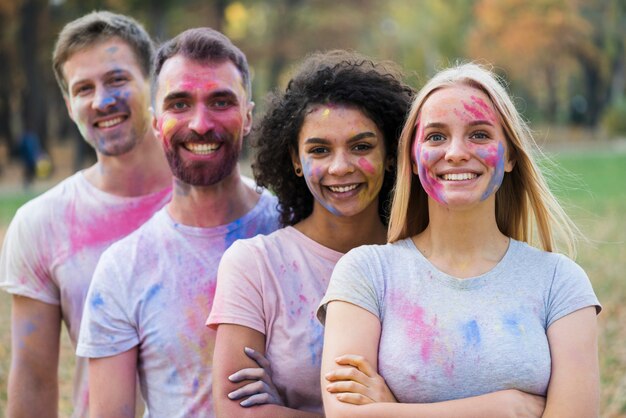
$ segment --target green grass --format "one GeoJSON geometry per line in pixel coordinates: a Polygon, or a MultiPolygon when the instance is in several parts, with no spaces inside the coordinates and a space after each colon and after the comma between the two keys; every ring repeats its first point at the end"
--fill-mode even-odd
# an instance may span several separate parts
{"type": "MultiPolygon", "coordinates": [[[[580,244],[577,259],[588,274],[603,306],[603,311],[599,317],[599,342],[601,377],[601,417],[606,418],[626,417],[626,306],[626,283],[623,278],[626,267],[626,187],[623,183],[626,178],[626,153],[582,153],[568,152],[568,154],[551,155],[561,168],[553,172],[550,183],[575,221],[589,240],[580,244]]],[[[0,317],[5,318],[0,324],[0,413],[6,406],[6,380],[9,364],[10,326],[10,297],[0,291],[0,317]]],[[[69,416],[73,354],[66,334],[62,350],[60,371],[61,387],[60,416],[69,416]]],[[[14,195],[0,195],[0,234],[21,203],[31,198],[32,194],[18,193],[14,195]]]]}

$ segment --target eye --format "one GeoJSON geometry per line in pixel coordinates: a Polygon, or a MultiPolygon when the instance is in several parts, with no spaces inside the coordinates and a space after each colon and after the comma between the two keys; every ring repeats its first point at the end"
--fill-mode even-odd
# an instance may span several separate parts
{"type": "Polygon", "coordinates": [[[480,140],[484,140],[489,139],[489,135],[486,132],[482,131],[478,131],[471,134],[470,138],[480,140]]]}
{"type": "Polygon", "coordinates": [[[425,141],[429,141],[434,143],[438,143],[443,141],[446,139],[444,135],[438,133],[434,133],[429,135],[428,135],[425,140],[425,141]]]}
{"type": "Polygon", "coordinates": [[[213,102],[213,107],[219,109],[225,109],[230,108],[234,104],[232,100],[228,99],[218,99],[213,102]]]}
{"type": "Polygon", "coordinates": [[[322,155],[327,153],[329,152],[328,148],[320,146],[315,146],[317,147],[310,148],[307,152],[307,153],[312,154],[322,155]]]}
{"type": "Polygon", "coordinates": [[[126,84],[128,80],[129,79],[125,76],[117,76],[113,77],[109,80],[109,84],[114,87],[120,87],[126,84]]]}
{"type": "Polygon", "coordinates": [[[86,84],[74,87],[73,92],[74,96],[82,96],[86,95],[93,90],[93,89],[92,85],[86,84]]]}
{"type": "Polygon", "coordinates": [[[179,112],[187,109],[189,106],[186,102],[180,101],[174,101],[176,102],[171,102],[167,104],[166,109],[171,110],[175,112],[179,112]]]}
{"type": "Polygon", "coordinates": [[[367,151],[373,148],[373,147],[371,144],[367,143],[358,143],[360,144],[356,144],[353,148],[354,151],[360,151],[362,152],[367,151]]]}

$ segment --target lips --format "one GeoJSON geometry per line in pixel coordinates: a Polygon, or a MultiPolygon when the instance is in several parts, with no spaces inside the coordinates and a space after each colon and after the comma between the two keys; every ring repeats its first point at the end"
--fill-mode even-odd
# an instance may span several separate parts
{"type": "Polygon", "coordinates": [[[459,181],[470,180],[478,177],[478,173],[466,172],[464,173],[448,173],[438,176],[444,180],[449,181],[459,181]]]}
{"type": "Polygon", "coordinates": [[[355,189],[360,185],[356,184],[352,184],[350,185],[326,186],[333,192],[336,193],[345,193],[351,191],[355,189]]]}
{"type": "Polygon", "coordinates": [[[207,155],[212,153],[216,151],[221,147],[222,143],[201,143],[187,142],[187,143],[180,144],[187,150],[194,154],[199,155],[207,155]]]}
{"type": "Polygon", "coordinates": [[[125,121],[128,117],[126,116],[116,116],[116,117],[100,120],[94,123],[94,126],[98,128],[105,129],[113,127],[120,124],[125,121]]]}

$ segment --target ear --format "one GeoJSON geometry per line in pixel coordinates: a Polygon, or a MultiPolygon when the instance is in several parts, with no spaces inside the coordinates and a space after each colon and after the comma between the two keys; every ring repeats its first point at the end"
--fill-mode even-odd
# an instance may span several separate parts
{"type": "Polygon", "coordinates": [[[73,113],[70,100],[69,100],[68,96],[64,94],[63,97],[70,119],[72,119],[73,122],[74,120],[73,113]]]}
{"type": "Polygon", "coordinates": [[[296,176],[301,177],[303,176],[303,172],[301,163],[298,156],[297,151],[292,150],[291,148],[290,152],[292,163],[296,176]]]}
{"type": "Polygon", "coordinates": [[[516,160],[512,158],[508,158],[506,162],[505,161],[504,170],[506,172],[511,172],[515,166],[516,162],[516,160]]]}
{"type": "Polygon", "coordinates": [[[391,156],[387,156],[385,160],[385,171],[390,172],[392,172],[395,166],[394,160],[391,156]]]}
{"type": "Polygon", "coordinates": [[[243,130],[244,136],[247,136],[250,132],[252,127],[253,119],[252,113],[255,106],[254,102],[250,101],[249,103],[248,101],[246,112],[243,123],[243,130]]]}
{"type": "Polygon", "coordinates": [[[151,116],[151,125],[155,138],[159,139],[160,141],[161,137],[161,133],[159,129],[158,128],[158,121],[153,107],[151,106],[149,109],[151,116]]]}

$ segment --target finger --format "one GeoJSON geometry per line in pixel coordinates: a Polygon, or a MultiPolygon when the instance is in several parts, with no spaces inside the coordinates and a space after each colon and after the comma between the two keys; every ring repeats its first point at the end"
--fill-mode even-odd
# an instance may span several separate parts
{"type": "Polygon", "coordinates": [[[263,355],[257,351],[249,347],[244,347],[244,352],[247,356],[253,360],[262,368],[269,371],[271,369],[269,360],[263,355]]]}
{"type": "Polygon", "coordinates": [[[357,405],[362,405],[372,403],[374,402],[369,398],[360,394],[348,393],[342,393],[335,395],[337,399],[342,402],[357,405]]]}
{"type": "Polygon", "coordinates": [[[230,400],[236,400],[244,397],[262,393],[268,392],[267,387],[262,381],[254,381],[256,382],[249,383],[231,392],[227,395],[230,400]]]}
{"type": "Polygon", "coordinates": [[[332,383],[326,386],[326,390],[331,393],[358,393],[367,396],[369,395],[369,388],[359,383],[351,381],[342,381],[338,382],[332,383]]]}
{"type": "Polygon", "coordinates": [[[342,365],[349,365],[355,367],[365,374],[369,377],[373,376],[378,373],[367,360],[363,356],[352,354],[347,354],[337,357],[335,360],[336,363],[342,365]]]}
{"type": "Polygon", "coordinates": [[[239,403],[243,407],[251,407],[249,406],[277,403],[273,397],[267,393],[260,393],[251,396],[239,403]]]}
{"type": "Polygon", "coordinates": [[[244,380],[263,380],[266,374],[264,369],[260,368],[246,368],[238,371],[229,376],[228,377],[229,381],[236,383],[240,382],[244,380]]]}
{"type": "Polygon", "coordinates": [[[365,374],[359,370],[353,367],[347,367],[338,369],[337,369],[327,373],[324,377],[329,381],[341,381],[348,380],[357,381],[365,384],[370,378],[365,374]]]}

